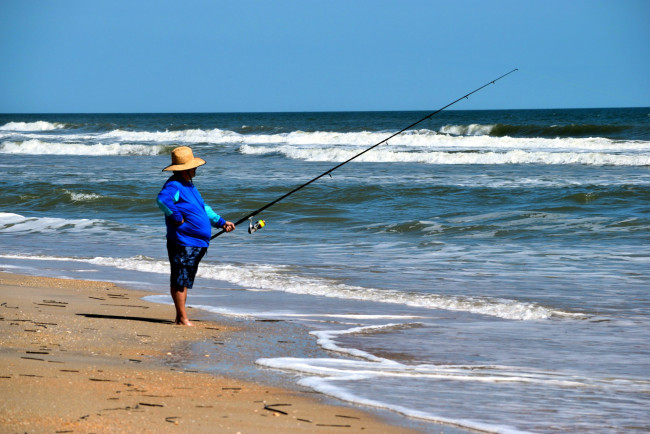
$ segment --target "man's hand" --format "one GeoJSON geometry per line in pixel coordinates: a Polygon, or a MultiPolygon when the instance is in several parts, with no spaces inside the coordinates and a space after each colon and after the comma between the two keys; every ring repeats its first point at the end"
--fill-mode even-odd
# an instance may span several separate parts
{"type": "Polygon", "coordinates": [[[234,230],[235,230],[236,227],[235,224],[229,221],[225,221],[227,222],[222,226],[222,229],[226,232],[230,232],[234,230]]]}

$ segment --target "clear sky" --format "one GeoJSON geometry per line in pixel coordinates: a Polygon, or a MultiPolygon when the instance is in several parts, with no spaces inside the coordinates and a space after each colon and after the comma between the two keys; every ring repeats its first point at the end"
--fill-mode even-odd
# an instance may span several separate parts
{"type": "Polygon", "coordinates": [[[0,113],[332,111],[365,110],[434,110],[512,69],[519,68],[518,72],[453,107],[459,109],[557,108],[650,106],[650,0],[227,0],[0,0],[0,113]]]}

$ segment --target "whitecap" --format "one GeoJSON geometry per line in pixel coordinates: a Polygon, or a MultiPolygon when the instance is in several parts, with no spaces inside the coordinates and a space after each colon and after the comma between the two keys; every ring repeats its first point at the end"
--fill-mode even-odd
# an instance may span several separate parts
{"type": "Polygon", "coordinates": [[[54,123],[43,121],[38,121],[34,122],[10,122],[0,127],[0,131],[48,131],[65,128],[65,124],[59,123],[54,123]]]}
{"type": "MultiPolygon", "coordinates": [[[[650,155],[644,154],[625,155],[597,152],[533,152],[522,150],[512,150],[504,152],[484,151],[456,151],[452,152],[438,151],[401,151],[384,149],[371,151],[353,160],[359,162],[388,163],[417,163],[443,165],[501,165],[524,164],[565,165],[629,166],[650,166],[650,155]]],[[[299,148],[287,145],[269,146],[256,146],[244,145],[240,147],[240,152],[244,154],[260,155],[278,153],[288,158],[313,162],[341,162],[346,161],[358,153],[360,149],[348,149],[339,147],[317,148],[299,148]]]]}
{"type": "Polygon", "coordinates": [[[65,143],[47,142],[36,139],[25,141],[7,141],[0,144],[0,153],[13,154],[46,155],[73,155],[96,156],[109,156],[113,155],[117,156],[128,155],[159,155],[164,151],[165,147],[161,145],[151,145],[123,144],[115,143],[106,145],[104,144],[95,144],[89,145],[81,143],[65,143]]]}

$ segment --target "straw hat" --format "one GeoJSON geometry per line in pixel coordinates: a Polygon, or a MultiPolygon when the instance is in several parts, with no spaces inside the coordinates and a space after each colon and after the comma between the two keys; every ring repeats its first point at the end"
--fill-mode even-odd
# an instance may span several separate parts
{"type": "Polygon", "coordinates": [[[194,157],[191,148],[186,146],[181,146],[183,147],[178,147],[173,150],[171,155],[172,159],[172,164],[169,166],[163,169],[163,171],[181,171],[191,169],[206,164],[205,160],[197,157],[194,157]]]}

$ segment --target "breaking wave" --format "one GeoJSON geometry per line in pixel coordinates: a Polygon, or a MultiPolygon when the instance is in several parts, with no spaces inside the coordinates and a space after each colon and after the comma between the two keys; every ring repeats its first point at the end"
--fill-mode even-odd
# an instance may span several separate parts
{"type": "Polygon", "coordinates": [[[490,135],[496,126],[497,125],[489,125],[472,124],[468,125],[447,125],[442,127],[439,131],[443,134],[471,136],[490,135]]]}
{"type": "Polygon", "coordinates": [[[502,124],[501,123],[484,125],[480,124],[456,125],[446,125],[440,128],[439,133],[460,136],[485,136],[502,137],[553,138],[568,138],[601,137],[606,138],[611,137],[615,137],[621,133],[633,128],[632,126],[618,125],[571,124],[569,125],[520,125],[502,124]]]}
{"type": "MultiPolygon", "coordinates": [[[[531,164],[562,165],[632,166],[650,166],[650,155],[625,155],[590,152],[549,152],[543,151],[533,152],[521,150],[512,150],[504,152],[486,151],[456,151],[448,152],[442,151],[422,152],[383,150],[376,149],[359,157],[354,161],[379,163],[396,162],[447,165],[480,165],[531,164]]],[[[256,147],[245,145],[239,149],[244,154],[279,154],[291,159],[302,160],[314,162],[344,162],[361,151],[339,148],[298,148],[286,145],[266,147],[256,147]]]]}
{"type": "Polygon", "coordinates": [[[613,137],[633,127],[619,125],[599,125],[587,124],[553,125],[549,126],[543,125],[518,125],[496,124],[490,130],[489,135],[497,137],[511,136],[522,137],[613,137]]]}
{"type": "Polygon", "coordinates": [[[67,143],[47,142],[36,139],[25,141],[8,141],[0,144],[0,153],[11,154],[50,155],[73,155],[96,156],[148,155],[158,155],[162,154],[168,149],[165,145],[122,144],[117,143],[109,144],[95,144],[67,143]]]}
{"type": "Polygon", "coordinates": [[[66,128],[66,124],[56,122],[54,123],[43,121],[38,121],[34,122],[10,122],[0,127],[0,131],[18,131],[16,132],[25,131],[49,131],[59,129],[66,128]]]}

